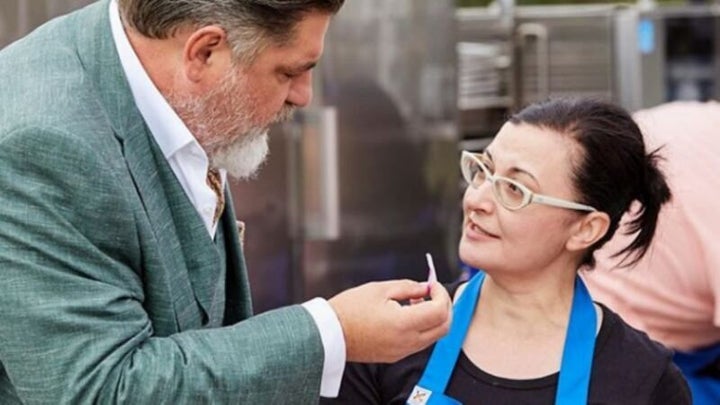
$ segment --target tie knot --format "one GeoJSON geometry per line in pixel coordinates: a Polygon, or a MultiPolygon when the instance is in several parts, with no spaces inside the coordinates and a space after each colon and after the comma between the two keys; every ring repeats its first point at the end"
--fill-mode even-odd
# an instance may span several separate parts
{"type": "Polygon", "coordinates": [[[212,190],[215,194],[217,198],[217,203],[215,211],[213,218],[213,224],[217,222],[224,209],[224,196],[222,184],[222,181],[219,170],[215,168],[209,168],[207,175],[207,184],[212,190]]]}

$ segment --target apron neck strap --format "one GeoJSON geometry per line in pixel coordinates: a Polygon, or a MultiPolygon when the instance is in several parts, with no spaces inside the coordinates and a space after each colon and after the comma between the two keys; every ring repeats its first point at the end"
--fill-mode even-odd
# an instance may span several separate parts
{"type": "MultiPolygon", "coordinates": [[[[563,352],[555,404],[560,405],[582,404],[587,402],[594,350],[597,321],[594,305],[588,291],[580,277],[576,277],[574,289],[573,300],[563,352]]],[[[484,272],[478,272],[469,282],[454,305],[453,319],[449,333],[436,343],[422,376],[407,401],[407,405],[461,404],[444,394],[453,372],[473,316],[485,277],[484,272]]]]}

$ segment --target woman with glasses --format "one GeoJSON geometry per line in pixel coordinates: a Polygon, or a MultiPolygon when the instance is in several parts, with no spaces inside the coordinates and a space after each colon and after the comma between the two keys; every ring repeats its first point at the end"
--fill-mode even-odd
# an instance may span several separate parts
{"type": "Polygon", "coordinates": [[[659,209],[672,195],[658,166],[658,151],[647,152],[638,126],[622,108],[601,101],[560,99],[532,105],[510,118],[483,153],[462,152],[460,160],[461,172],[468,185],[463,200],[464,222],[458,253],[464,263],[483,270],[466,283],[447,286],[454,299],[453,322],[449,334],[428,349],[393,364],[347,364],[339,397],[321,403],[380,404],[691,404],[688,386],[671,360],[671,352],[628,325],[606,307],[592,301],[577,270],[594,267],[593,253],[613,236],[625,211],[635,212],[630,228],[636,236],[617,253],[629,265],[647,253],[655,230],[659,209]]]}

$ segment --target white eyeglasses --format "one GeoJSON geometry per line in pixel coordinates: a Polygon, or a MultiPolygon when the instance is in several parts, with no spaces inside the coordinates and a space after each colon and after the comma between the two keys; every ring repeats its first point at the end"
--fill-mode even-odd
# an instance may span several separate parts
{"type": "Polygon", "coordinates": [[[462,151],[460,163],[462,173],[465,180],[468,184],[474,188],[479,188],[487,179],[491,183],[493,192],[497,200],[501,205],[510,210],[518,210],[532,203],[542,204],[562,208],[593,212],[598,210],[589,206],[566,200],[534,193],[521,183],[501,176],[497,176],[493,175],[485,164],[474,154],[467,151],[462,151]]]}

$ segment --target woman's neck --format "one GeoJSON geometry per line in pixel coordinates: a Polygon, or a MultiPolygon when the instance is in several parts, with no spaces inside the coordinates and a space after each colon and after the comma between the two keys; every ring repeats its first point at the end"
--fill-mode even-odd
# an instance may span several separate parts
{"type": "Polygon", "coordinates": [[[484,283],[480,300],[474,317],[481,317],[481,321],[490,327],[518,331],[540,327],[557,328],[564,330],[567,326],[574,288],[575,272],[546,272],[535,275],[531,278],[499,275],[488,275],[484,283]]]}
{"type": "Polygon", "coordinates": [[[513,274],[488,274],[484,282],[479,300],[463,348],[470,360],[488,373],[503,377],[519,379],[536,378],[551,374],[559,370],[572,301],[574,288],[575,272],[571,268],[560,269],[556,268],[519,275],[513,274]]]}

